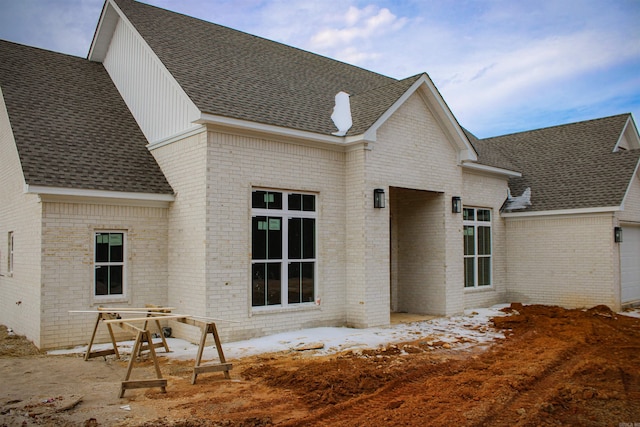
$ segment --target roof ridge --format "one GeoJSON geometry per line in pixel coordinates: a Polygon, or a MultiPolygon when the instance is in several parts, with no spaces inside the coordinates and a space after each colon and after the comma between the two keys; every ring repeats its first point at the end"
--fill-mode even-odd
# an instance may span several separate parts
{"type": "Polygon", "coordinates": [[[479,139],[483,141],[487,141],[529,133],[535,133],[541,131],[572,126],[577,125],[586,124],[592,122],[608,120],[622,117],[626,116],[627,117],[631,116],[631,112],[626,112],[628,113],[623,113],[609,116],[590,119],[574,122],[555,125],[532,129],[500,135],[479,139]]]}

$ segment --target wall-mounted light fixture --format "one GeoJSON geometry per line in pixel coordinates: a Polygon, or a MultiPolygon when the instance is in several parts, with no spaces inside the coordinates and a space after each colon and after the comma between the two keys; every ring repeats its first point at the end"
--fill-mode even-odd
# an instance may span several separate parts
{"type": "Polygon", "coordinates": [[[385,193],[384,189],[383,189],[377,188],[379,189],[374,189],[374,196],[373,194],[374,200],[374,208],[385,208],[385,193]]]}
{"type": "Polygon", "coordinates": [[[623,241],[622,228],[618,226],[614,227],[614,240],[616,243],[620,243],[623,241]]]}
{"type": "Polygon", "coordinates": [[[461,213],[462,211],[462,206],[461,197],[457,196],[453,196],[452,199],[452,213],[461,213]]]}

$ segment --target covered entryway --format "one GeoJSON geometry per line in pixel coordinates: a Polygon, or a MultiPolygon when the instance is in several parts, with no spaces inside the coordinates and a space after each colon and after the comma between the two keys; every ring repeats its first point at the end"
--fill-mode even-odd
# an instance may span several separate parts
{"type": "Polygon", "coordinates": [[[440,314],[445,312],[446,293],[445,288],[445,193],[390,187],[391,262],[390,276],[391,290],[391,312],[426,314],[440,314]]]}
{"type": "Polygon", "coordinates": [[[640,226],[623,226],[623,240],[620,246],[621,270],[621,301],[622,305],[640,301],[640,226]]]}

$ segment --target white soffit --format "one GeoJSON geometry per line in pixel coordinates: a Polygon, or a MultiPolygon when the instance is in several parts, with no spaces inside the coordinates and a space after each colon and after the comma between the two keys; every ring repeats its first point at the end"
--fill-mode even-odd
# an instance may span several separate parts
{"type": "Polygon", "coordinates": [[[169,203],[175,201],[175,196],[170,194],[139,193],[98,190],[65,188],[57,187],[36,186],[26,184],[24,187],[24,193],[31,194],[36,194],[46,201],[68,201],[94,203],[105,203],[110,202],[114,203],[131,204],[146,206],[167,207],[169,203]]]}
{"type": "Polygon", "coordinates": [[[520,177],[523,175],[519,172],[505,169],[496,167],[489,166],[470,162],[466,161],[462,163],[462,167],[465,169],[492,174],[503,175],[509,177],[520,177]]]}

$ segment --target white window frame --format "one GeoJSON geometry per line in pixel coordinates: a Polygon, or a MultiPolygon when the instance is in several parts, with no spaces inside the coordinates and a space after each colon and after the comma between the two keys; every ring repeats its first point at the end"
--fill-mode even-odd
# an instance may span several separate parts
{"type": "Polygon", "coordinates": [[[93,263],[92,297],[97,300],[122,300],[127,298],[128,282],[127,284],[128,268],[127,262],[128,256],[128,238],[126,230],[104,230],[94,230],[92,234],[93,256],[93,263]],[[123,262],[96,262],[96,237],[100,234],[122,234],[123,254],[123,262]],[[100,295],[96,294],[96,284],[95,271],[97,267],[106,266],[118,266],[122,266],[122,294],[112,294],[100,295]]]}
{"type": "Polygon", "coordinates": [[[485,289],[493,287],[493,231],[492,227],[493,215],[493,210],[489,208],[463,207],[463,215],[465,210],[473,210],[473,220],[463,220],[463,234],[466,227],[473,227],[474,231],[474,253],[471,255],[464,254],[463,271],[463,285],[465,290],[478,289],[485,289]],[[479,254],[478,241],[478,227],[488,227],[490,235],[490,253],[481,255],[479,254]],[[489,283],[486,285],[479,285],[479,258],[488,258],[490,266],[489,269],[489,283]],[[466,259],[473,259],[473,267],[474,273],[473,282],[473,286],[467,286],[465,272],[466,259]],[[478,220],[478,211],[488,211],[490,216],[490,221],[482,221],[478,220]]]}
{"type": "Polygon", "coordinates": [[[14,231],[8,231],[7,262],[7,276],[12,276],[14,271],[14,231]]]}
{"type": "Polygon", "coordinates": [[[281,219],[282,234],[282,259],[255,260],[251,255],[251,264],[249,274],[249,304],[253,311],[278,310],[276,309],[299,307],[315,305],[315,300],[318,294],[318,194],[310,192],[287,190],[279,190],[264,188],[252,188],[250,200],[251,212],[251,222],[250,226],[251,232],[251,245],[253,245],[253,228],[252,223],[254,217],[264,216],[269,217],[276,217],[281,219]],[[265,305],[253,306],[253,265],[259,263],[266,263],[280,263],[281,285],[281,304],[265,305]],[[314,266],[314,297],[312,302],[288,303],[288,266],[291,262],[313,262],[314,266]],[[289,235],[289,220],[294,218],[306,218],[315,220],[314,251],[315,258],[293,259],[289,260],[288,233],[289,235]],[[253,208],[252,203],[253,191],[265,191],[273,193],[280,193],[282,196],[282,209],[275,209],[253,208]],[[315,199],[315,211],[289,210],[288,203],[288,196],[292,194],[312,195],[315,199]]]}

